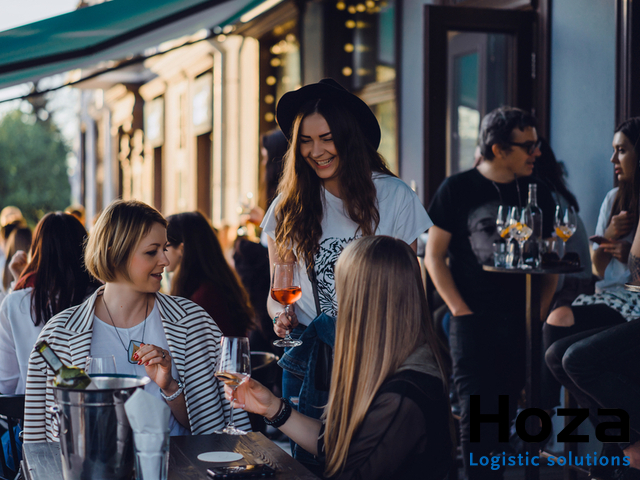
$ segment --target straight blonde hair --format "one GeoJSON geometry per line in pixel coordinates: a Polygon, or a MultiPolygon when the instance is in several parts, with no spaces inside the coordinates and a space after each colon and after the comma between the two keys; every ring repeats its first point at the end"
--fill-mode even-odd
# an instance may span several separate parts
{"type": "Polygon", "coordinates": [[[326,476],[333,476],[343,468],[346,462],[350,443],[361,424],[379,388],[401,365],[416,348],[426,343],[430,346],[443,379],[444,373],[438,352],[439,348],[432,326],[419,266],[414,252],[405,242],[385,236],[367,236],[352,242],[341,254],[336,265],[336,288],[338,303],[338,312],[334,361],[329,399],[325,414],[326,476]]]}
{"type": "Polygon", "coordinates": [[[119,273],[127,280],[130,280],[128,269],[131,256],[141,239],[148,234],[155,223],[161,224],[166,229],[167,223],[162,214],[152,207],[142,202],[134,200],[127,201],[121,200],[115,200],[100,215],[89,237],[85,251],[85,264],[88,271],[95,277],[105,282],[115,282],[119,273]]]}

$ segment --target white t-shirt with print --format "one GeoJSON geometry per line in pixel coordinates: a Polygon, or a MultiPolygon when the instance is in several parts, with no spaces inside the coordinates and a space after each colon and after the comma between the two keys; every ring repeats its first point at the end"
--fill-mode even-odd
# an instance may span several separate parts
{"type": "MultiPolygon", "coordinates": [[[[147,375],[144,365],[131,364],[128,360],[128,354],[125,350],[131,340],[157,346],[165,350],[170,351],[162,323],[157,300],[152,310],[145,321],[131,328],[117,328],[112,324],[104,322],[94,315],[93,330],[91,348],[91,356],[99,357],[113,355],[116,362],[117,373],[142,377],[147,375]]],[[[170,435],[190,435],[190,431],[179,423],[171,413],[170,422],[170,435]]],[[[161,399],[160,388],[155,382],[151,381],[145,387],[145,391],[161,399]]],[[[180,379],[175,365],[172,361],[172,374],[174,379],[180,379]]]]}
{"type": "MultiPolygon", "coordinates": [[[[430,228],[433,224],[416,194],[400,179],[384,174],[374,173],[372,177],[376,190],[380,222],[375,234],[391,236],[402,240],[409,244],[416,240],[418,236],[430,228]]],[[[339,255],[348,243],[363,235],[359,231],[356,236],[357,224],[348,217],[340,199],[323,189],[325,199],[319,252],[315,255],[315,270],[317,275],[320,306],[326,314],[337,316],[337,306],[334,283],[334,268],[339,255]]],[[[300,261],[302,297],[294,306],[299,322],[307,326],[317,315],[311,282],[306,274],[306,266],[300,261]]],[[[281,199],[280,194],[273,202],[266,214],[261,226],[266,234],[275,239],[276,220],[275,210],[281,199]]]]}

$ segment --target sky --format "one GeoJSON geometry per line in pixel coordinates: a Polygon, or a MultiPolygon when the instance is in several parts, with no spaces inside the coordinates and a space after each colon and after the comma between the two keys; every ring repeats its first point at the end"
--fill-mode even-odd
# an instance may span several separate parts
{"type": "Polygon", "coordinates": [[[0,0],[0,11],[3,13],[0,16],[0,31],[31,23],[75,10],[79,0],[28,0],[24,1],[8,0],[0,0]]]}

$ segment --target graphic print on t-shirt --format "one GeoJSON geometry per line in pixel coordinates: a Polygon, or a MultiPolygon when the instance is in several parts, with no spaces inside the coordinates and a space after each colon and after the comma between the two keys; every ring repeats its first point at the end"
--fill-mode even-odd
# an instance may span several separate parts
{"type": "Polygon", "coordinates": [[[336,262],[341,252],[347,245],[358,237],[349,238],[340,238],[330,237],[323,240],[320,244],[318,253],[315,256],[315,268],[318,285],[318,293],[321,310],[327,314],[333,316],[337,316],[337,304],[335,292],[335,279],[334,272],[336,262]]]}
{"type": "Polygon", "coordinates": [[[467,220],[467,224],[469,236],[469,242],[479,264],[484,265],[493,265],[493,243],[500,238],[496,228],[496,219],[499,202],[495,201],[490,201],[470,210],[467,220]]]}

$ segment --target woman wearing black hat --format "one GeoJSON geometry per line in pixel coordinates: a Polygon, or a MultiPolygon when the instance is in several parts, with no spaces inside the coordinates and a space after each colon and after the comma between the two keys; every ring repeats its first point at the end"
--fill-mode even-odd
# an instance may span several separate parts
{"type": "MultiPolygon", "coordinates": [[[[302,298],[297,302],[290,318],[283,314],[281,305],[269,298],[268,309],[274,321],[274,330],[281,337],[294,326],[293,336],[300,335],[311,322],[322,313],[334,317],[338,316],[334,282],[334,265],[343,248],[354,239],[368,235],[387,235],[403,240],[415,249],[417,237],[431,226],[431,221],[415,193],[403,182],[392,174],[377,151],[380,141],[380,129],[376,117],[364,102],[330,78],[284,94],[278,104],[276,114],[280,127],[290,142],[278,191],[278,196],[269,209],[261,226],[269,237],[268,242],[271,264],[280,259],[299,262],[301,268],[302,298]],[[306,273],[315,271],[319,309],[314,298],[314,288],[306,273]]],[[[316,396],[300,398],[299,410],[318,419],[323,410],[312,405],[325,405],[327,391],[316,396]]],[[[301,382],[290,383],[291,378],[285,369],[283,395],[294,398],[299,396],[301,382]]],[[[309,341],[287,353],[302,357],[310,348],[309,341]]],[[[308,371],[314,369],[313,358],[302,360],[308,371]]],[[[333,333],[329,343],[333,346],[333,333]]]]}

